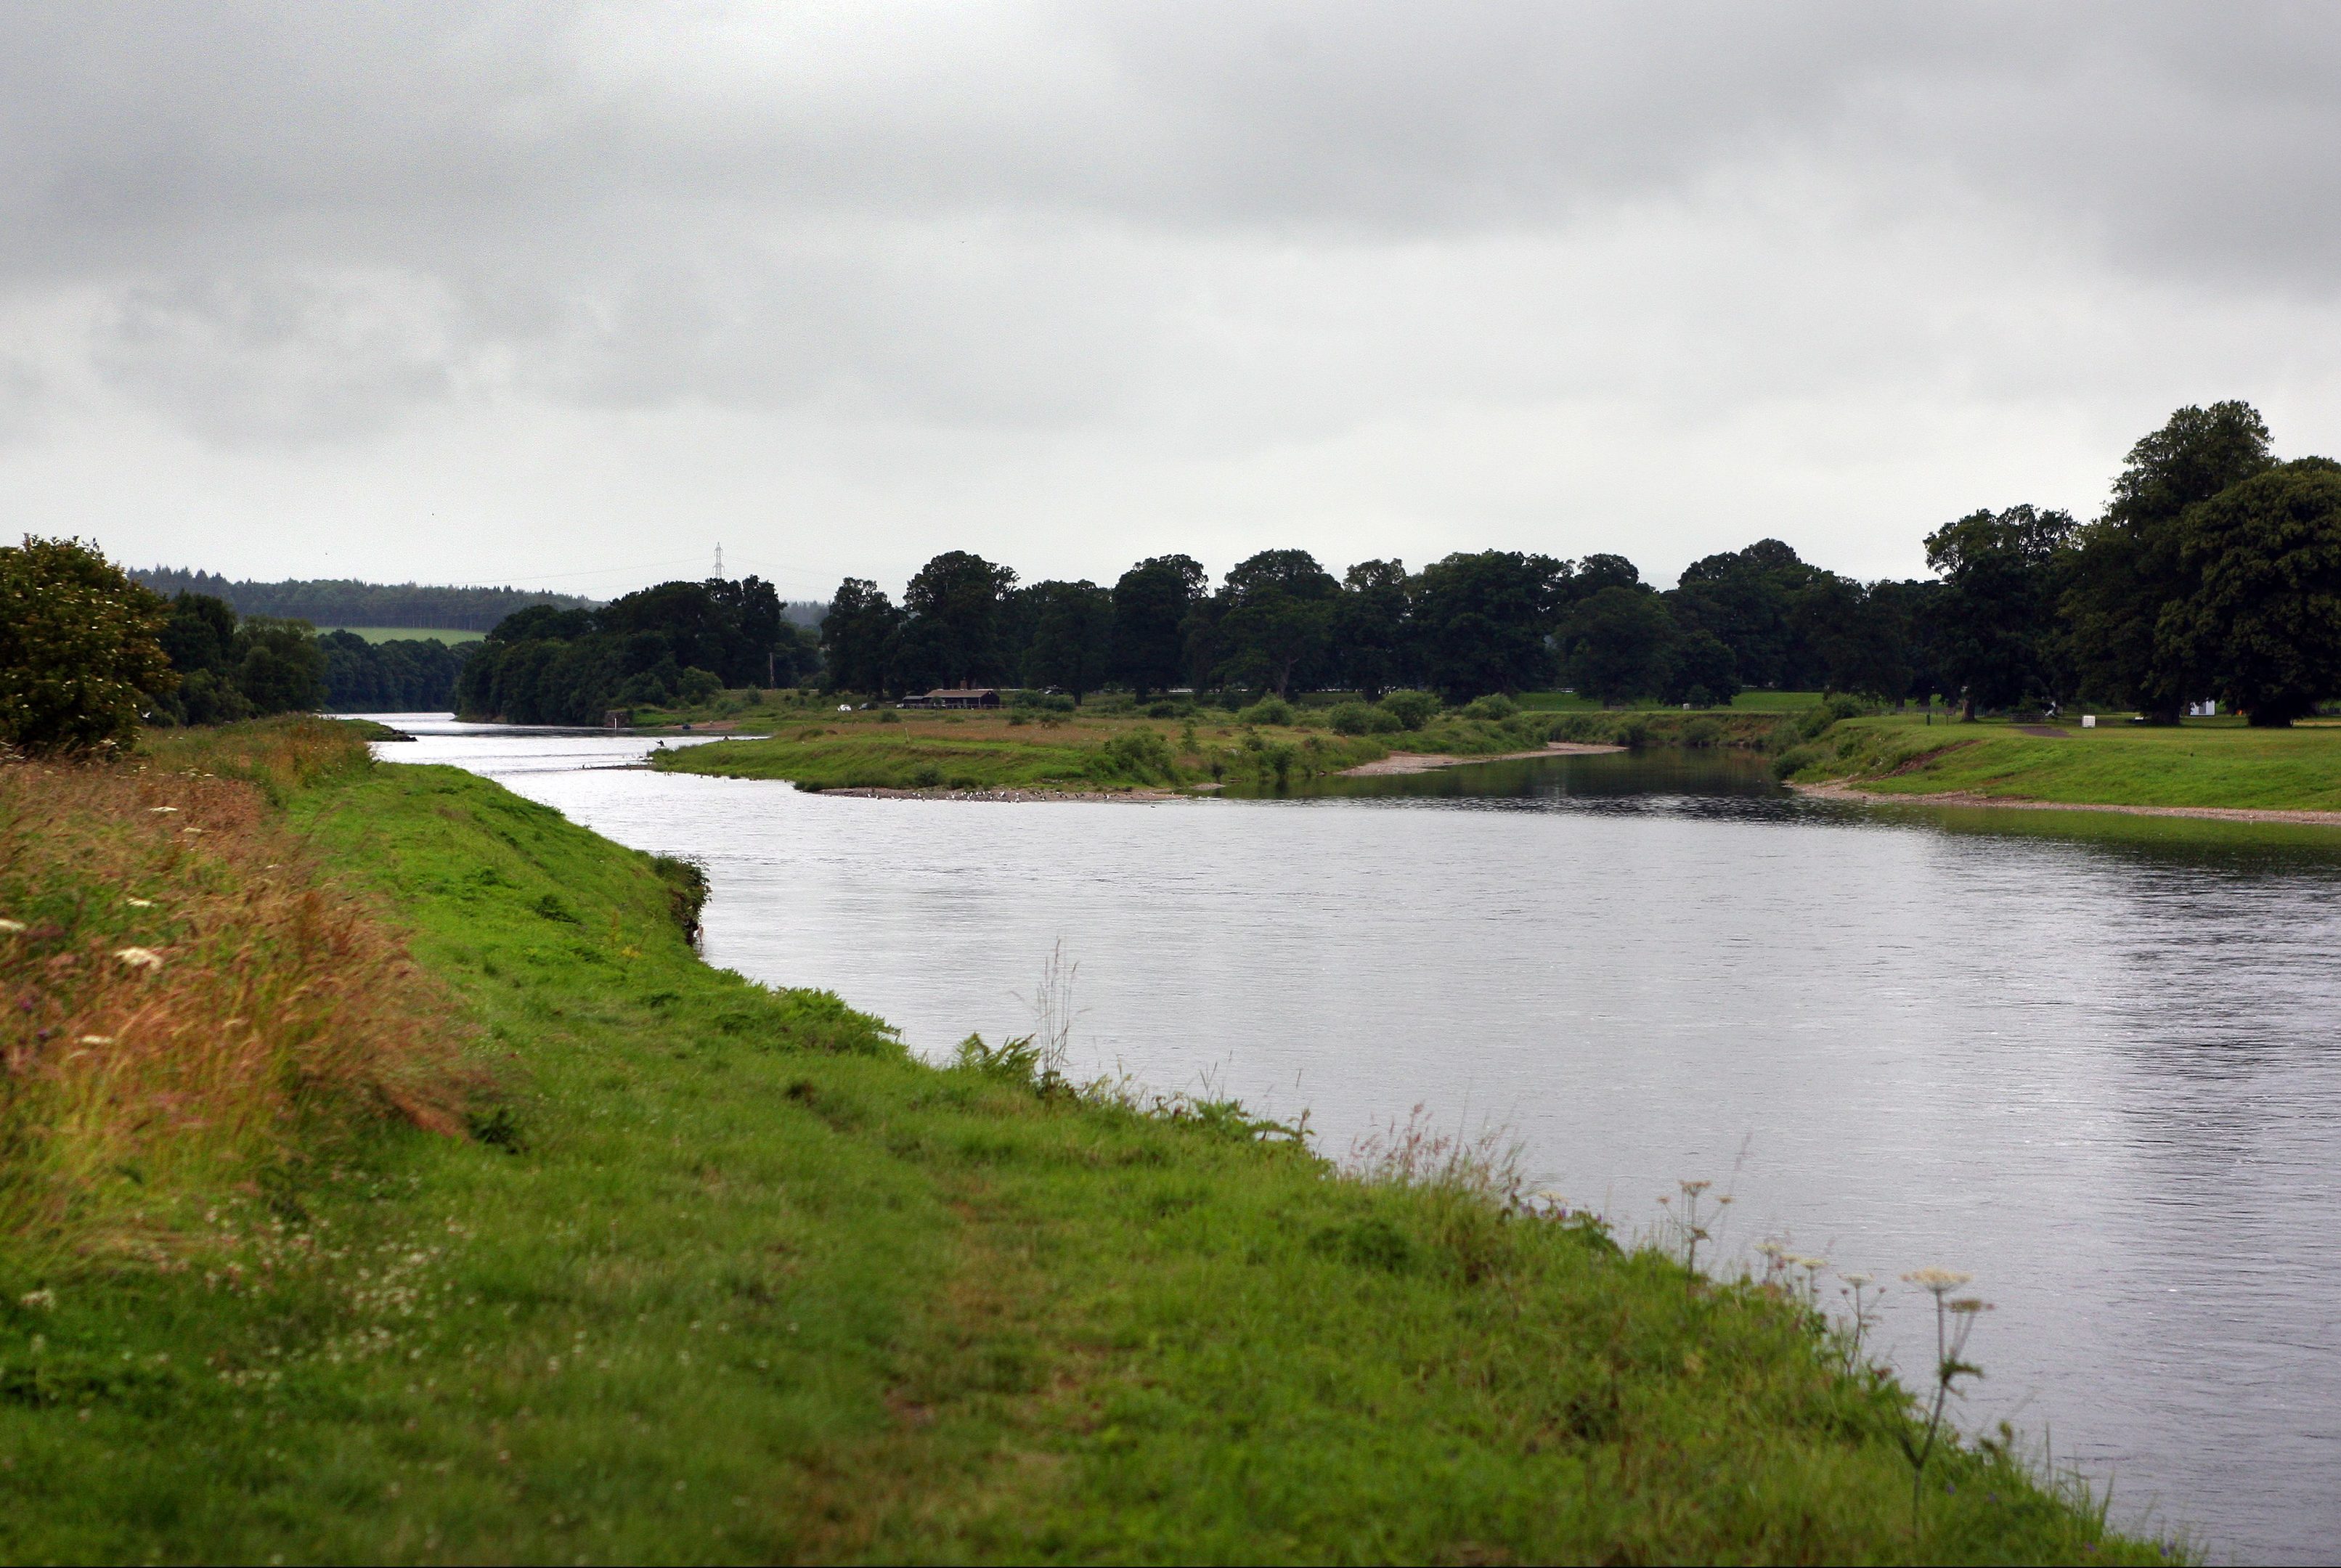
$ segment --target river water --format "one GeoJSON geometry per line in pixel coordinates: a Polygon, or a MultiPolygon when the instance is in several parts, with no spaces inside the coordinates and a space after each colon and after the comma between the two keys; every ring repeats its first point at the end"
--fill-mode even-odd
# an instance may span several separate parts
{"type": "MultiPolygon", "coordinates": [[[[2326,1561],[2341,1544],[2341,835],[2048,813],[1878,811],[1790,799],[1753,765],[1717,754],[1580,757],[1347,784],[1311,797],[1131,804],[879,801],[629,769],[651,742],[418,722],[423,739],[379,748],[393,761],[452,763],[489,776],[625,844],[701,858],[712,874],[706,956],[762,981],[832,988],[937,1057],[967,1033],[1026,1033],[1042,965],[1057,943],[1077,966],[1075,1064],[1310,1118],[1326,1153],[1418,1107],[1444,1128],[1509,1128],[1539,1182],[1638,1231],[1682,1179],[1710,1179],[1735,1196],[1720,1237],[1727,1261],[1769,1237],[1886,1279],[1926,1264],[1965,1270],[1996,1306],[1971,1347],[1988,1373],[1957,1413],[1969,1431],[2006,1419],[2113,1493],[2117,1518],[2186,1527],[2224,1561],[2326,1561]]],[[[1923,1296],[1899,1286],[1888,1299],[1884,1341],[1915,1385],[1932,1355],[1923,1296]]]]}

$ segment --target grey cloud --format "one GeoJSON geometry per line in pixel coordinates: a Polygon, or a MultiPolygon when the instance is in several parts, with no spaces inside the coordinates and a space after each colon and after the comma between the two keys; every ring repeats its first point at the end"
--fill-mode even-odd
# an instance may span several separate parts
{"type": "Polygon", "coordinates": [[[2341,312],[2330,260],[2341,233],[2341,14],[2323,6],[1449,4],[820,5],[682,11],[591,4],[200,4],[0,7],[0,334],[25,374],[0,402],[19,449],[61,421],[95,445],[135,440],[106,399],[220,449],[324,464],[359,491],[369,451],[505,418],[557,445],[643,415],[765,422],[773,469],[894,528],[944,502],[1061,520],[1154,509],[1166,549],[1199,520],[1387,516],[1376,527],[1468,542],[1477,517],[1656,527],[1621,476],[1646,464],[1708,548],[1796,524],[1869,530],[1851,484],[1936,483],[1925,448],[1948,408],[1967,411],[1993,485],[2079,471],[2006,434],[2047,422],[2118,446],[2173,402],[2272,388],[2321,409],[2330,372],[2305,352],[2341,312]],[[1834,422],[1865,432],[1864,459],[1818,442],[1743,480],[1790,432],[1834,422]],[[1744,528],[1714,497],[1758,496],[1744,528]],[[855,465],[885,452],[882,497],[855,465]]]}

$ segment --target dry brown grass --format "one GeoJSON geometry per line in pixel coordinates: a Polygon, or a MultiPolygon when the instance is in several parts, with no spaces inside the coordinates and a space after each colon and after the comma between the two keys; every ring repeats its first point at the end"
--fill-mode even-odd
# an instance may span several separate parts
{"type": "Polygon", "coordinates": [[[140,764],[0,764],[0,918],[23,928],[0,934],[0,1236],[88,1255],[170,1254],[172,1238],[199,1205],[265,1181],[332,1139],[389,1117],[450,1133],[462,1126],[462,1042],[444,1021],[452,1013],[373,908],[334,887],[271,802],[281,789],[337,766],[364,766],[363,743],[326,725],[262,726],[169,744],[140,764]]]}

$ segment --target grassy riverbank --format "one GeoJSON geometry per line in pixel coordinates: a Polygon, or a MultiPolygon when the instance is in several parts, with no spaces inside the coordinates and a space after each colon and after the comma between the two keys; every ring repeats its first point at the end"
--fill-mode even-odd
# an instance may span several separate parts
{"type": "Polygon", "coordinates": [[[0,803],[0,962],[9,988],[58,1012],[10,1014],[8,1191],[38,1190],[0,1236],[0,1556],[10,1560],[652,1561],[1027,1559],[2163,1561],[1991,1451],[1938,1454],[1913,1533],[1906,1395],[1860,1369],[1780,1292],[1696,1280],[1672,1261],[1514,1202],[1497,1166],[1400,1139],[1349,1176],[1229,1105],[1162,1104],[1071,1087],[996,1049],[942,1071],[907,1059],[882,1025],[818,992],[769,990],[702,964],[686,940],[694,879],[454,769],[369,765],[349,731],[303,724],[177,739],[134,774],[8,768],[0,803]],[[176,1037],[264,1037],[281,1071],[146,1080],[114,1069],[146,1054],[153,985],[177,985],[176,1037]]]}
{"type": "Polygon", "coordinates": [[[882,788],[892,789],[1115,791],[1190,788],[1207,783],[1268,785],[1320,778],[1401,751],[1462,757],[1491,757],[1532,750],[1556,739],[1601,743],[1763,747],[1772,744],[1783,720],[1763,713],[1520,712],[1488,719],[1441,712],[1414,729],[1351,737],[1336,733],[1322,712],[1297,711],[1290,724],[1245,723],[1218,712],[1184,719],[1154,719],[1132,713],[1073,716],[1014,712],[937,715],[885,711],[842,714],[762,739],[730,740],[670,751],[654,759],[662,769],[729,777],[792,780],[806,789],[882,788]]]}
{"type": "Polygon", "coordinates": [[[2061,733],[2034,733],[2007,723],[1927,725],[1912,715],[1845,720],[1813,744],[1782,756],[1788,776],[1803,782],[1839,780],[1866,792],[1893,797],[1952,792],[1996,799],[2130,806],[2286,810],[2341,810],[2341,727],[2311,725],[2287,729],[2251,729],[2234,720],[2193,721],[2171,728],[2108,724],[2084,729],[2075,722],[2030,727],[2061,733]]]}

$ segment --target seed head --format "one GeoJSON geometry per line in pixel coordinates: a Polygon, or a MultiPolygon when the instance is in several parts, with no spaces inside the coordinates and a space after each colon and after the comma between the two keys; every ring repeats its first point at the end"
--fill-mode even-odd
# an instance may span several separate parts
{"type": "Polygon", "coordinates": [[[1929,1266],[1904,1274],[1901,1277],[1904,1282],[1931,1292],[1939,1297],[1951,1289],[1969,1282],[1971,1276],[1967,1274],[1935,1266],[1929,1266]]]}

